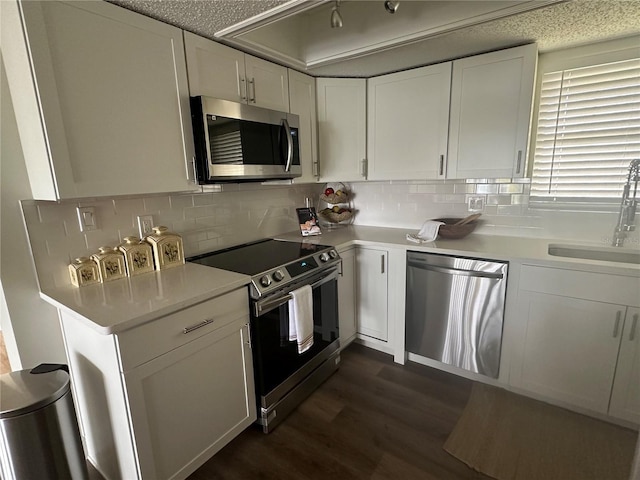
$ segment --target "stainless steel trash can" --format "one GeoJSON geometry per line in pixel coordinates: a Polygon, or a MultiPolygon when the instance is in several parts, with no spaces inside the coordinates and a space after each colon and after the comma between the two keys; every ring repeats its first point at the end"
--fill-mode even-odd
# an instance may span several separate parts
{"type": "Polygon", "coordinates": [[[87,467],[71,393],[67,365],[43,364],[31,370],[24,370],[0,375],[0,472],[4,480],[14,479],[18,480],[27,479],[51,480],[68,479],[88,479],[87,467]]]}

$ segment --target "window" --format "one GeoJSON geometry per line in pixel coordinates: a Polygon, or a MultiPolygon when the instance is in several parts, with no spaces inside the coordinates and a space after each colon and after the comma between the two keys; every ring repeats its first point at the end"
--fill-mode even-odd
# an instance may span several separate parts
{"type": "Polygon", "coordinates": [[[630,161],[640,157],[640,58],[543,73],[542,79],[531,187],[531,204],[564,206],[571,204],[605,205],[619,202],[627,177],[630,161]]]}

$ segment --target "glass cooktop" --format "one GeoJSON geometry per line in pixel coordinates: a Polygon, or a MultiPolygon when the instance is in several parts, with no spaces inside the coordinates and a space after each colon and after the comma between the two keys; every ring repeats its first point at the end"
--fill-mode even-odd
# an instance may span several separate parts
{"type": "Polygon", "coordinates": [[[189,258],[191,262],[253,276],[258,274],[330,248],[329,246],[306,243],[267,239],[189,258]]]}

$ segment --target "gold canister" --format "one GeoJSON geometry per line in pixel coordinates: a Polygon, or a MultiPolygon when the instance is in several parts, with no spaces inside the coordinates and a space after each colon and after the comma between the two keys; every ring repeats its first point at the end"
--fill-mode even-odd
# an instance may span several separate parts
{"type": "Polygon", "coordinates": [[[152,246],[154,255],[156,270],[159,270],[180,265],[185,264],[182,238],[178,235],[168,231],[167,227],[163,226],[153,227],[153,233],[144,238],[152,246]]]}
{"type": "Polygon", "coordinates": [[[133,276],[154,271],[153,253],[152,248],[148,243],[141,241],[138,237],[132,236],[128,236],[124,238],[124,243],[118,246],[118,249],[124,254],[125,258],[126,271],[128,276],[133,276]]]}
{"type": "Polygon", "coordinates": [[[100,275],[100,279],[102,282],[106,282],[119,279],[126,277],[126,272],[125,259],[123,253],[112,247],[109,246],[99,247],[99,252],[90,257],[97,263],[100,275]]]}
{"type": "Polygon", "coordinates": [[[100,282],[98,266],[94,261],[87,257],[77,257],[69,266],[69,270],[72,284],[77,287],[98,283],[100,282]]]}

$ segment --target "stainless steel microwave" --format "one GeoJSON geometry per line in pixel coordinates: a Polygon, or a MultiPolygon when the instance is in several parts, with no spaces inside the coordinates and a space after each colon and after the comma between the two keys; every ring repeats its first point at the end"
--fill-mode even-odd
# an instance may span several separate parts
{"type": "Polygon", "coordinates": [[[301,175],[298,134],[299,120],[297,115],[246,105],[209,97],[191,97],[191,109],[196,155],[196,173],[200,183],[208,183],[254,181],[295,178],[301,175]]]}

